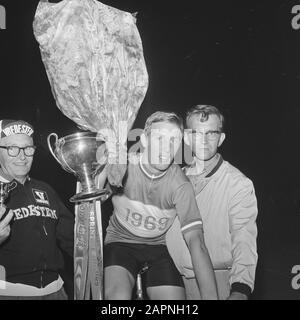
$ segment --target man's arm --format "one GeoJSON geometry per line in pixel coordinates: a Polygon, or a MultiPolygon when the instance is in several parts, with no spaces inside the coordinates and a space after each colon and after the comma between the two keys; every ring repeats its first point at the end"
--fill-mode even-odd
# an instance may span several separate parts
{"type": "Polygon", "coordinates": [[[210,257],[208,252],[204,241],[203,230],[201,229],[193,229],[184,233],[184,238],[190,251],[193,267],[195,274],[199,287],[202,299],[208,300],[218,299],[217,289],[215,277],[210,257]]]}
{"type": "Polygon", "coordinates": [[[177,230],[176,224],[172,223],[176,228],[172,228],[173,232],[166,236],[168,249],[178,269],[182,273],[187,265],[192,264],[193,272],[196,277],[199,287],[202,299],[218,299],[217,289],[215,277],[209,254],[205,244],[202,226],[202,219],[197,204],[192,184],[187,181],[175,190],[173,197],[173,201],[175,205],[180,225],[177,230]],[[170,238],[176,236],[172,244],[170,244],[170,238]],[[177,235],[176,233],[181,233],[177,235]]]}
{"type": "Polygon", "coordinates": [[[107,180],[107,166],[104,166],[102,170],[98,172],[96,176],[95,177],[95,183],[97,187],[97,188],[102,189],[105,187],[107,180]]]}
{"type": "Polygon", "coordinates": [[[231,237],[233,264],[230,274],[231,294],[229,300],[247,299],[254,287],[255,275],[257,260],[256,240],[257,234],[256,218],[257,216],[257,203],[252,182],[248,179],[244,179],[237,184],[236,185],[235,190],[237,190],[232,197],[229,204],[229,224],[231,237]]]}

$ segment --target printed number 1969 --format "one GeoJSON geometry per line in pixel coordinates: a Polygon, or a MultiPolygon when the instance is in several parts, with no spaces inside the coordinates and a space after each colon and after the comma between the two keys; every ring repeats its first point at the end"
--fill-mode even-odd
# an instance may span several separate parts
{"type": "Polygon", "coordinates": [[[169,218],[163,217],[165,218],[162,218],[157,221],[155,217],[151,216],[143,217],[143,215],[139,213],[135,212],[131,212],[128,208],[127,210],[126,221],[131,223],[133,226],[138,227],[142,225],[145,229],[150,230],[155,230],[157,227],[159,231],[161,231],[165,230],[168,224],[169,218]]]}

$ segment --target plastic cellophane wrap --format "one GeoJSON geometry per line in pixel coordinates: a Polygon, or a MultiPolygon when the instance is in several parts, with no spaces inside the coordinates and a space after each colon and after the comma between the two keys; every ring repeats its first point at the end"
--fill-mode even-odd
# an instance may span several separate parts
{"type": "Polygon", "coordinates": [[[97,133],[107,141],[108,159],[108,178],[111,185],[120,186],[126,169],[126,161],[127,149],[126,144],[128,132],[131,128],[145,96],[148,86],[148,76],[145,64],[141,39],[137,29],[134,15],[103,4],[94,0],[65,0],[55,4],[44,1],[39,2],[33,24],[34,34],[40,46],[41,54],[56,103],[58,108],[81,128],[97,133]]]}

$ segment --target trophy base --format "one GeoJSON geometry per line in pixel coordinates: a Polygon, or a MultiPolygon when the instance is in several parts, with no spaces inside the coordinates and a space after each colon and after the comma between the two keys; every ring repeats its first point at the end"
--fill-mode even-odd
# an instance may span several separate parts
{"type": "Polygon", "coordinates": [[[101,190],[97,190],[93,192],[81,192],[73,196],[69,199],[70,202],[75,203],[82,202],[86,202],[98,199],[100,199],[102,203],[103,202],[108,199],[111,193],[111,192],[105,189],[101,190]]]}

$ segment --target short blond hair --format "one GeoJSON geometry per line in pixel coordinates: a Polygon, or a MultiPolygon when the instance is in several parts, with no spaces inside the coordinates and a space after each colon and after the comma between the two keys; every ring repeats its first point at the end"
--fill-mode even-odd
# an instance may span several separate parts
{"type": "Polygon", "coordinates": [[[158,111],[148,117],[145,124],[144,131],[147,135],[151,129],[151,127],[153,123],[162,122],[168,122],[173,123],[177,125],[181,132],[184,130],[183,119],[175,113],[174,112],[170,112],[158,111]]]}

